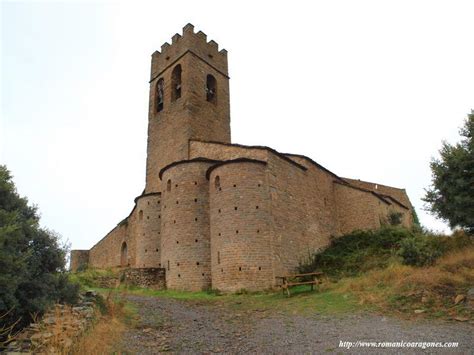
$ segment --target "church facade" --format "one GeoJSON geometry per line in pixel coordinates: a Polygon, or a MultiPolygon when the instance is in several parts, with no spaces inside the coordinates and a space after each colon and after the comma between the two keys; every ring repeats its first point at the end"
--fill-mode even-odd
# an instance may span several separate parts
{"type": "Polygon", "coordinates": [[[174,35],[171,44],[166,43],[152,55],[150,84],[148,135],[145,190],[135,200],[131,213],[110,232],[89,250],[72,250],[71,267],[73,271],[85,264],[98,268],[116,267],[147,268],[162,268],[166,277],[166,286],[171,289],[188,290],[216,289],[227,291],[268,289],[275,285],[275,276],[292,272],[309,254],[328,245],[331,239],[354,230],[379,228],[395,215],[405,227],[413,226],[412,206],[404,189],[340,177],[306,156],[281,153],[269,147],[231,144],[227,53],[200,31],[196,33],[192,24],[183,27],[183,33],[174,35]]]}

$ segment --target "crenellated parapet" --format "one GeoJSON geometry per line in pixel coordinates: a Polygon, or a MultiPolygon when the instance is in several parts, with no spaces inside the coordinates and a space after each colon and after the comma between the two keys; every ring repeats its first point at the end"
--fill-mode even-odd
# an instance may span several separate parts
{"type": "Polygon", "coordinates": [[[165,42],[161,47],[161,51],[155,51],[152,55],[151,75],[150,82],[155,79],[167,68],[178,60],[185,54],[190,52],[195,55],[226,76],[228,76],[227,65],[227,51],[224,49],[219,50],[218,44],[213,40],[207,41],[207,36],[203,31],[194,32],[194,27],[191,23],[183,27],[183,31],[181,35],[177,33],[172,37],[171,44],[165,42]]]}

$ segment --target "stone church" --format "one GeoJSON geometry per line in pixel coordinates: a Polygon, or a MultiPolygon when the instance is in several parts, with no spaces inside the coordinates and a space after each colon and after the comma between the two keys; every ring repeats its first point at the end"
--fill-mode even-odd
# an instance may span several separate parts
{"type": "Polygon", "coordinates": [[[307,156],[279,152],[269,147],[240,145],[231,142],[227,51],[219,48],[216,42],[207,40],[206,34],[187,24],[181,34],[174,34],[171,44],[165,43],[152,54],[151,63],[146,174],[146,184],[143,193],[134,199],[134,206],[130,214],[89,250],[72,250],[71,267],[73,271],[84,264],[97,268],[124,267],[143,269],[157,268],[165,275],[167,288],[185,290],[217,289],[227,291],[268,289],[275,286],[275,276],[292,272],[308,254],[327,246],[331,239],[357,229],[375,229],[387,222],[390,215],[396,215],[407,228],[412,225],[412,206],[404,189],[340,177],[307,156]]]}

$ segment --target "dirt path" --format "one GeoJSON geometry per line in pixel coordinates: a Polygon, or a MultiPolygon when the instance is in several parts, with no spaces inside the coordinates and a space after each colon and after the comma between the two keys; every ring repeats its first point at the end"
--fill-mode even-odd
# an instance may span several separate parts
{"type": "MultiPolygon", "coordinates": [[[[213,353],[294,354],[331,352],[340,353],[348,351],[338,346],[340,341],[361,341],[450,342],[459,342],[458,349],[392,349],[393,353],[472,353],[474,346],[474,328],[473,324],[424,321],[406,321],[374,315],[347,315],[334,317],[318,315],[308,316],[281,314],[274,311],[255,310],[240,312],[223,305],[200,302],[183,301],[166,298],[157,298],[131,295],[126,297],[138,308],[138,320],[134,327],[127,330],[120,346],[122,351],[128,354],[155,354],[163,352],[180,353],[213,353]]],[[[381,349],[351,349],[355,353],[381,353],[381,349]]]]}

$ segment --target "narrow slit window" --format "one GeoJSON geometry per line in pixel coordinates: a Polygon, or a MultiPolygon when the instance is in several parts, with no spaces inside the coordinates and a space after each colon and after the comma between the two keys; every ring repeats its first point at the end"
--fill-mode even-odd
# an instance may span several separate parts
{"type": "Polygon", "coordinates": [[[121,266],[127,266],[128,262],[128,252],[127,243],[124,241],[121,246],[121,266]]]}
{"type": "Polygon", "coordinates": [[[217,176],[215,178],[214,184],[215,182],[215,187],[216,189],[220,189],[220,178],[221,177],[217,176]]]}
{"type": "Polygon", "coordinates": [[[178,64],[178,65],[174,67],[172,74],[172,93],[171,98],[172,96],[172,102],[176,101],[177,100],[181,97],[181,76],[182,70],[181,65],[178,64]]]}
{"type": "Polygon", "coordinates": [[[159,112],[163,110],[164,104],[164,81],[162,77],[161,79],[159,79],[156,85],[156,111],[159,112]]]}
{"type": "Polygon", "coordinates": [[[206,84],[206,100],[209,102],[216,104],[217,102],[217,82],[215,78],[215,77],[210,74],[207,75],[206,84]]]}
{"type": "Polygon", "coordinates": [[[167,190],[168,192],[171,191],[171,180],[168,180],[167,183],[167,190]]]}

